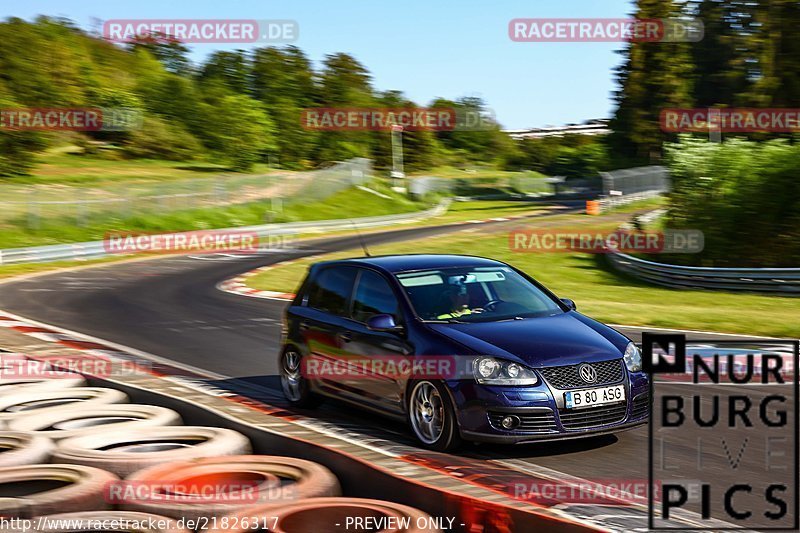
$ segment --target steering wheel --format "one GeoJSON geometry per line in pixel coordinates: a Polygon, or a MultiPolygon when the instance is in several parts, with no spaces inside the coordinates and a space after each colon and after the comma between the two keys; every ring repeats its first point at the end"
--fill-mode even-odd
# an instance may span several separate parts
{"type": "Polygon", "coordinates": [[[498,304],[503,303],[503,300],[498,299],[494,299],[489,301],[482,305],[481,310],[488,311],[492,311],[494,307],[496,307],[498,304]]]}

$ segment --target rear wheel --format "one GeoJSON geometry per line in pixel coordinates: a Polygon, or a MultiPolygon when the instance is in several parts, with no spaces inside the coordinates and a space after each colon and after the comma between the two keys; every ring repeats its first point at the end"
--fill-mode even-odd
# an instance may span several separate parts
{"type": "Polygon", "coordinates": [[[429,381],[420,381],[413,384],[407,402],[409,423],[417,439],[427,448],[438,451],[448,451],[456,449],[461,443],[455,412],[447,392],[440,384],[429,381]]]}
{"type": "Polygon", "coordinates": [[[311,391],[308,380],[302,375],[301,366],[301,355],[298,350],[290,346],[283,351],[280,362],[280,375],[281,385],[285,396],[291,405],[302,408],[306,408],[315,407],[321,403],[322,399],[311,391]]]}

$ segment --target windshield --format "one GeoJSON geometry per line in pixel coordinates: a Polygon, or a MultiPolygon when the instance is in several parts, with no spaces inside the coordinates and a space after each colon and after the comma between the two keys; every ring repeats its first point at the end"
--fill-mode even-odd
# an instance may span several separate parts
{"type": "Polygon", "coordinates": [[[560,306],[545,293],[509,267],[479,267],[442,269],[402,273],[395,275],[408,295],[417,316],[427,321],[481,322],[548,316],[564,312],[560,306]]]}

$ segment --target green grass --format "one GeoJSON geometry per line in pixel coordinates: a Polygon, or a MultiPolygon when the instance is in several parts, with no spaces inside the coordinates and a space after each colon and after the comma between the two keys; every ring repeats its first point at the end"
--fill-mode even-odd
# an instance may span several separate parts
{"type": "MultiPolygon", "coordinates": [[[[83,155],[72,153],[62,148],[43,152],[37,156],[36,165],[30,175],[4,178],[0,187],[10,184],[50,184],[101,187],[108,185],[119,186],[126,182],[137,183],[176,181],[211,177],[230,172],[226,166],[203,161],[181,162],[142,159],[128,160],[118,160],[89,155],[83,155]]],[[[277,171],[262,164],[251,170],[251,174],[263,174],[277,171]]]]}
{"type": "MultiPolygon", "coordinates": [[[[648,285],[618,274],[608,268],[604,256],[573,253],[520,253],[509,249],[507,232],[493,234],[453,234],[442,237],[370,247],[372,254],[441,253],[460,253],[490,257],[507,262],[529,273],[560,296],[575,300],[581,312],[607,323],[700,330],[797,338],[800,313],[800,299],[795,298],[693,290],[676,290],[648,285]]],[[[297,287],[311,261],[299,260],[249,278],[248,285],[260,289],[285,291],[287,287],[297,287]]],[[[360,256],[360,251],[354,250],[325,256],[332,258],[360,256]]],[[[560,217],[563,223],[578,219],[579,215],[560,217]]],[[[614,226],[592,225],[593,230],[614,226]]]]}
{"type": "Polygon", "coordinates": [[[450,223],[475,219],[480,220],[488,218],[513,216],[518,215],[527,214],[546,209],[543,205],[522,201],[486,200],[488,201],[456,201],[451,203],[447,213],[435,219],[436,223],[450,223]]]}
{"type": "Polygon", "coordinates": [[[411,177],[426,176],[431,176],[447,178],[481,179],[490,178],[530,177],[537,178],[545,178],[543,174],[533,171],[527,171],[521,172],[500,170],[484,166],[477,166],[473,168],[463,169],[447,166],[441,166],[425,171],[414,172],[410,174],[411,177]]]}
{"type": "Polygon", "coordinates": [[[351,218],[394,214],[422,210],[430,206],[426,203],[412,200],[407,196],[393,191],[382,180],[375,180],[366,186],[383,196],[357,188],[353,188],[341,191],[325,199],[307,203],[300,201],[287,205],[283,212],[276,215],[273,221],[278,222],[351,218]]]}
{"type": "Polygon", "coordinates": [[[611,208],[606,208],[603,212],[604,214],[621,213],[633,213],[639,211],[648,211],[666,207],[668,203],[667,199],[663,197],[656,197],[625,204],[611,208]]]}
{"type": "Polygon", "coordinates": [[[33,228],[27,227],[26,220],[19,219],[0,225],[0,249],[51,244],[101,240],[108,231],[155,232],[185,231],[264,224],[270,222],[281,222],[307,220],[317,220],[390,214],[417,211],[426,208],[428,204],[413,201],[377,183],[375,186],[386,198],[355,188],[343,190],[323,200],[312,201],[308,203],[296,202],[285,205],[281,212],[275,212],[270,200],[230,206],[172,211],[163,213],[156,212],[134,216],[109,216],[102,218],[94,218],[85,226],[76,226],[73,219],[47,218],[41,220],[38,227],[33,228]]]}

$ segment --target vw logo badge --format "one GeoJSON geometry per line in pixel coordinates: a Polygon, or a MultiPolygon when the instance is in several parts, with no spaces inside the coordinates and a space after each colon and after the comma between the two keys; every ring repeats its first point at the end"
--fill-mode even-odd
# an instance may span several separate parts
{"type": "Polygon", "coordinates": [[[598,378],[596,370],[592,366],[588,364],[582,364],[578,370],[579,375],[584,382],[589,383],[594,383],[598,378]]]}

